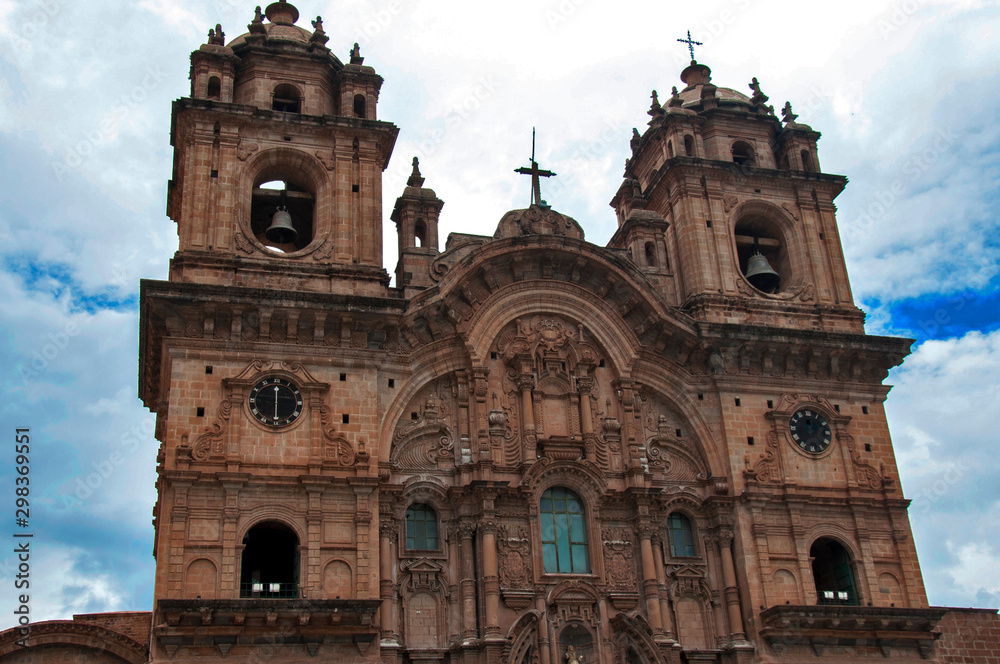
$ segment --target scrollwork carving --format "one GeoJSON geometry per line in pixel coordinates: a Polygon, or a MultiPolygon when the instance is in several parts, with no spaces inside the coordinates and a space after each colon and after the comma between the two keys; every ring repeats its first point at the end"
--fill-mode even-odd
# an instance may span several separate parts
{"type": "Polygon", "coordinates": [[[197,438],[191,452],[192,459],[196,461],[206,461],[211,457],[225,457],[224,436],[227,431],[233,403],[227,399],[221,402],[217,410],[216,420],[197,438]]]}
{"type": "Polygon", "coordinates": [[[635,590],[637,581],[635,554],[632,535],[627,528],[604,528],[603,533],[603,551],[608,585],[614,590],[635,590]]]}
{"type": "Polygon", "coordinates": [[[500,525],[497,529],[497,541],[499,564],[500,584],[502,589],[526,589],[531,587],[532,571],[531,544],[527,527],[515,525],[500,525]]]}

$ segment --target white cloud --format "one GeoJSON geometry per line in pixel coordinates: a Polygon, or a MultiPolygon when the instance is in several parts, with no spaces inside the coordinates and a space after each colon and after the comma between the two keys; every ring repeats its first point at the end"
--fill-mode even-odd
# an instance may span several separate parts
{"type": "Polygon", "coordinates": [[[985,542],[971,542],[957,546],[949,542],[948,549],[957,560],[956,564],[946,570],[957,585],[970,595],[975,595],[982,591],[990,593],[1000,592],[1000,557],[993,545],[985,542]]]}

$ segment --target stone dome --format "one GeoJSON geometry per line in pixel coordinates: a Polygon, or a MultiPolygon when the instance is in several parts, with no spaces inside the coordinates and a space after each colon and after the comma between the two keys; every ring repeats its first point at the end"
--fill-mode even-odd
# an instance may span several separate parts
{"type": "Polygon", "coordinates": [[[246,43],[251,35],[259,35],[264,36],[269,40],[277,40],[300,43],[304,45],[309,43],[314,33],[295,24],[299,18],[299,12],[295,6],[284,0],[280,0],[267,6],[262,15],[258,6],[256,15],[250,26],[250,32],[242,34],[229,42],[228,47],[235,48],[246,43]]]}

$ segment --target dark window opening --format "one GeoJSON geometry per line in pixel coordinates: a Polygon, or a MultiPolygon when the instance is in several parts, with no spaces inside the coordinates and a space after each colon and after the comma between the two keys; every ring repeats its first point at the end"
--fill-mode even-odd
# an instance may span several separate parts
{"type": "Polygon", "coordinates": [[[295,86],[288,84],[282,84],[277,86],[274,90],[272,98],[272,110],[291,113],[300,113],[301,105],[301,99],[299,91],[295,86]]]}
{"type": "Polygon", "coordinates": [[[548,573],[575,574],[585,574],[590,572],[584,505],[579,496],[570,490],[563,487],[555,487],[544,491],[540,501],[540,524],[544,570],[548,573]]]}
{"type": "Polygon", "coordinates": [[[205,411],[204,407],[197,407],[196,410],[196,416],[199,417],[204,417],[205,413],[205,411]]]}
{"type": "Polygon", "coordinates": [[[767,408],[773,408],[773,401],[771,400],[767,400],[767,408]]]}
{"type": "Polygon", "coordinates": [[[756,162],[753,149],[748,143],[742,141],[738,141],[732,145],[732,158],[734,163],[743,166],[754,166],[756,162]]]}
{"type": "Polygon", "coordinates": [[[748,445],[752,446],[755,444],[754,439],[754,437],[750,436],[748,436],[747,439],[748,445]]]}
{"type": "Polygon", "coordinates": [[[755,288],[765,293],[779,293],[783,284],[789,283],[790,262],[784,241],[773,223],[762,217],[749,217],[738,222],[735,229],[735,239],[740,269],[742,273],[755,288]]]}
{"type": "Polygon", "coordinates": [[[251,209],[251,229],[258,241],[277,253],[289,253],[305,248],[313,239],[315,200],[314,190],[303,178],[285,179],[265,175],[259,179],[252,192],[251,209]]]}
{"type": "Polygon", "coordinates": [[[651,267],[655,267],[657,263],[656,258],[656,253],[654,244],[651,242],[647,242],[645,245],[645,253],[646,265],[651,267]]]}
{"type": "Polygon", "coordinates": [[[366,118],[366,99],[364,95],[360,94],[356,94],[354,98],[354,115],[358,118],[366,118]]]}
{"type": "Polygon", "coordinates": [[[207,98],[211,100],[221,100],[221,82],[220,78],[216,76],[211,76],[208,82],[207,91],[207,98]]]}
{"type": "Polygon", "coordinates": [[[865,446],[865,450],[866,452],[870,452],[872,451],[872,447],[870,443],[866,443],[865,446]]]}
{"type": "Polygon", "coordinates": [[[342,414],[342,423],[345,424],[349,424],[349,414],[342,414]]]}
{"type": "Polygon", "coordinates": [[[684,142],[685,152],[686,156],[690,157],[694,157],[694,139],[692,135],[684,135],[684,142]]]}
{"type": "Polygon", "coordinates": [[[213,372],[213,366],[209,365],[205,365],[205,374],[212,374],[213,372]]]}
{"type": "Polygon", "coordinates": [[[667,147],[668,149],[668,154],[669,158],[673,158],[675,156],[672,141],[668,141],[667,147]]]}
{"type": "Polygon", "coordinates": [[[695,556],[693,529],[690,521],[687,516],[675,512],[669,516],[668,521],[670,552],[672,557],[691,557],[695,556]]]}
{"type": "Polygon", "coordinates": [[[858,606],[860,603],[849,553],[842,545],[832,539],[824,538],[816,541],[810,549],[810,556],[813,560],[812,569],[816,588],[818,604],[834,604],[858,606]]]}
{"type": "Polygon", "coordinates": [[[866,415],[869,414],[869,411],[867,406],[862,406],[862,413],[866,415]]]}
{"type": "Polygon", "coordinates": [[[390,388],[394,388],[394,379],[390,378],[389,380],[388,378],[388,387],[390,388]]]}
{"type": "Polygon", "coordinates": [[[427,238],[427,233],[425,224],[422,219],[418,219],[414,228],[414,239],[416,248],[426,246],[427,238]]]}
{"type": "Polygon", "coordinates": [[[298,538],[290,528],[278,522],[263,522],[250,529],[243,540],[244,547],[241,558],[240,598],[298,598],[299,565],[298,538]]]}
{"type": "Polygon", "coordinates": [[[345,373],[340,373],[339,376],[339,381],[342,382],[343,382],[347,380],[347,374],[345,373]]]}
{"type": "Polygon", "coordinates": [[[801,150],[801,157],[803,170],[807,172],[811,172],[814,170],[810,154],[808,150],[801,150]]]}
{"type": "Polygon", "coordinates": [[[438,550],[438,532],[437,515],[433,508],[425,504],[414,504],[407,509],[405,518],[406,524],[406,550],[438,550]]]}

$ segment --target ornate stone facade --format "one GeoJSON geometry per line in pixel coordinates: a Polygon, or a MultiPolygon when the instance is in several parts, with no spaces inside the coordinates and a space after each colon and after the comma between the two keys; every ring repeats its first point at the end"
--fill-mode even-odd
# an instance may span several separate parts
{"type": "MultiPolygon", "coordinates": [[[[381,181],[398,129],[376,115],[381,80],[355,47],[345,65],[327,48],[321,19],[302,29],[294,6],[277,1],[226,45],[220,29],[192,57],[191,95],[174,103],[172,133],[176,159],[167,208],[181,239],[167,280],[142,283],[140,396],[157,417],[159,499],[155,511],[157,566],[149,661],[185,664],[222,657],[241,662],[323,659],[371,663],[588,664],[839,661],[936,658],[934,627],[946,611],[928,608],[882,406],[889,389],[881,382],[909,351],[909,340],[868,336],[851,295],[833,211],[846,178],[821,172],[812,128],[776,117],[754,78],[751,96],[712,84],[708,67],[693,62],[665,106],[654,93],[648,129],[634,134],[624,182],[611,200],[620,226],[606,247],[589,244],[578,222],[541,204],[504,214],[493,236],[452,235],[440,252],[437,221],[443,202],[425,185],[417,164],[393,210],[400,248],[394,287],[382,265],[381,181]]],[[[131,638],[117,657],[139,663],[131,638]]]]}

